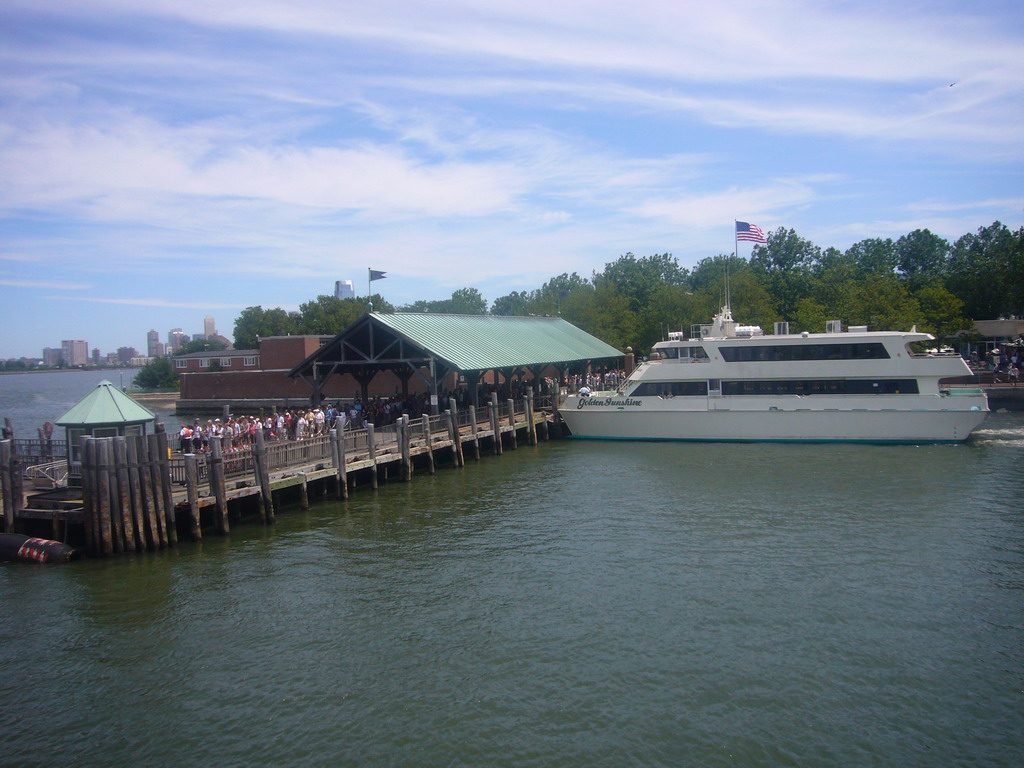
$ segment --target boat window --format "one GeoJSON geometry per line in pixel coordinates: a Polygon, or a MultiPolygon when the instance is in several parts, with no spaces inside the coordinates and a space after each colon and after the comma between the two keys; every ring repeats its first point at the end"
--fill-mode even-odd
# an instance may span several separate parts
{"type": "Polygon", "coordinates": [[[723,358],[727,362],[822,360],[850,360],[889,359],[889,355],[884,345],[878,342],[864,343],[799,344],[773,345],[737,345],[719,347],[723,358]]]}
{"type": "Polygon", "coordinates": [[[821,379],[817,380],[745,380],[725,381],[721,382],[723,395],[813,395],[824,394],[828,395],[901,394],[919,394],[918,381],[914,379],[821,379]]]}
{"type": "Polygon", "coordinates": [[[706,380],[694,381],[643,382],[629,395],[633,396],[705,396],[708,392],[708,384],[706,380]]]}
{"type": "Polygon", "coordinates": [[[656,350],[661,354],[661,358],[674,359],[678,358],[679,354],[679,347],[663,347],[656,350]]]}

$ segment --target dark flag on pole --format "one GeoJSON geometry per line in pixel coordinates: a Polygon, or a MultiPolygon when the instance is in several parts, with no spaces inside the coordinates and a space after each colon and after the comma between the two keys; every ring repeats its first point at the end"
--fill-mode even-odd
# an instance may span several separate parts
{"type": "Polygon", "coordinates": [[[368,300],[369,310],[373,312],[372,297],[372,290],[371,283],[374,281],[386,278],[386,272],[372,269],[373,268],[368,268],[369,277],[368,282],[368,300]]]}

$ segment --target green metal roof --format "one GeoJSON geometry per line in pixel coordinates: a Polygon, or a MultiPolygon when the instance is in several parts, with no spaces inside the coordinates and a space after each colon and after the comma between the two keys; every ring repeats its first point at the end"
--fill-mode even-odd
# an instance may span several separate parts
{"type": "Polygon", "coordinates": [[[59,426],[72,427],[143,423],[155,419],[155,414],[129,397],[111,383],[104,380],[54,423],[59,426]]]}
{"type": "Polygon", "coordinates": [[[372,319],[450,363],[457,370],[467,371],[618,357],[623,353],[558,317],[536,317],[415,313],[375,314],[372,319]]]}

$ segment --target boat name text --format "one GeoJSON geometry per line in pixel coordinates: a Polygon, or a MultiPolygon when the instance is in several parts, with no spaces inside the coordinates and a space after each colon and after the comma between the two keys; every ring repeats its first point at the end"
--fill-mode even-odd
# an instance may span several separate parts
{"type": "Polygon", "coordinates": [[[629,406],[638,407],[642,405],[642,400],[631,398],[588,398],[584,397],[579,399],[577,406],[577,410],[590,406],[617,407],[625,407],[629,406]]]}

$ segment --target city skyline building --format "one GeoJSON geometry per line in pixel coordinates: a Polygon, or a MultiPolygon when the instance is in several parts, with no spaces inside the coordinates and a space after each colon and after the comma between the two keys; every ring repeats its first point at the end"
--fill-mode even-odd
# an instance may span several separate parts
{"type": "Polygon", "coordinates": [[[159,330],[151,328],[146,334],[146,351],[144,355],[139,353],[134,346],[121,346],[115,351],[105,352],[98,348],[90,350],[87,342],[83,340],[62,340],[59,347],[44,347],[41,351],[41,357],[35,358],[45,366],[56,367],[62,363],[69,367],[112,364],[134,364],[141,360],[148,360],[173,354],[180,350],[183,345],[194,339],[209,339],[221,342],[227,348],[231,349],[231,340],[217,332],[215,316],[206,314],[203,319],[203,333],[197,333],[193,336],[184,333],[180,327],[171,329],[167,334],[167,343],[161,342],[159,330]]]}
{"type": "Polygon", "coordinates": [[[83,340],[62,340],[61,345],[62,358],[67,366],[73,367],[84,366],[89,363],[89,354],[88,343],[83,340]]]}
{"type": "Polygon", "coordinates": [[[334,294],[336,298],[341,299],[355,298],[355,292],[354,283],[349,280],[340,280],[335,282],[335,290],[334,294]]]}
{"type": "Polygon", "coordinates": [[[166,349],[169,354],[174,354],[180,349],[183,344],[190,340],[186,334],[184,334],[181,328],[175,328],[168,332],[166,349]]]}
{"type": "Polygon", "coordinates": [[[162,346],[159,337],[159,331],[152,329],[147,332],[147,355],[150,357],[154,357],[163,353],[157,349],[162,346]]]}

